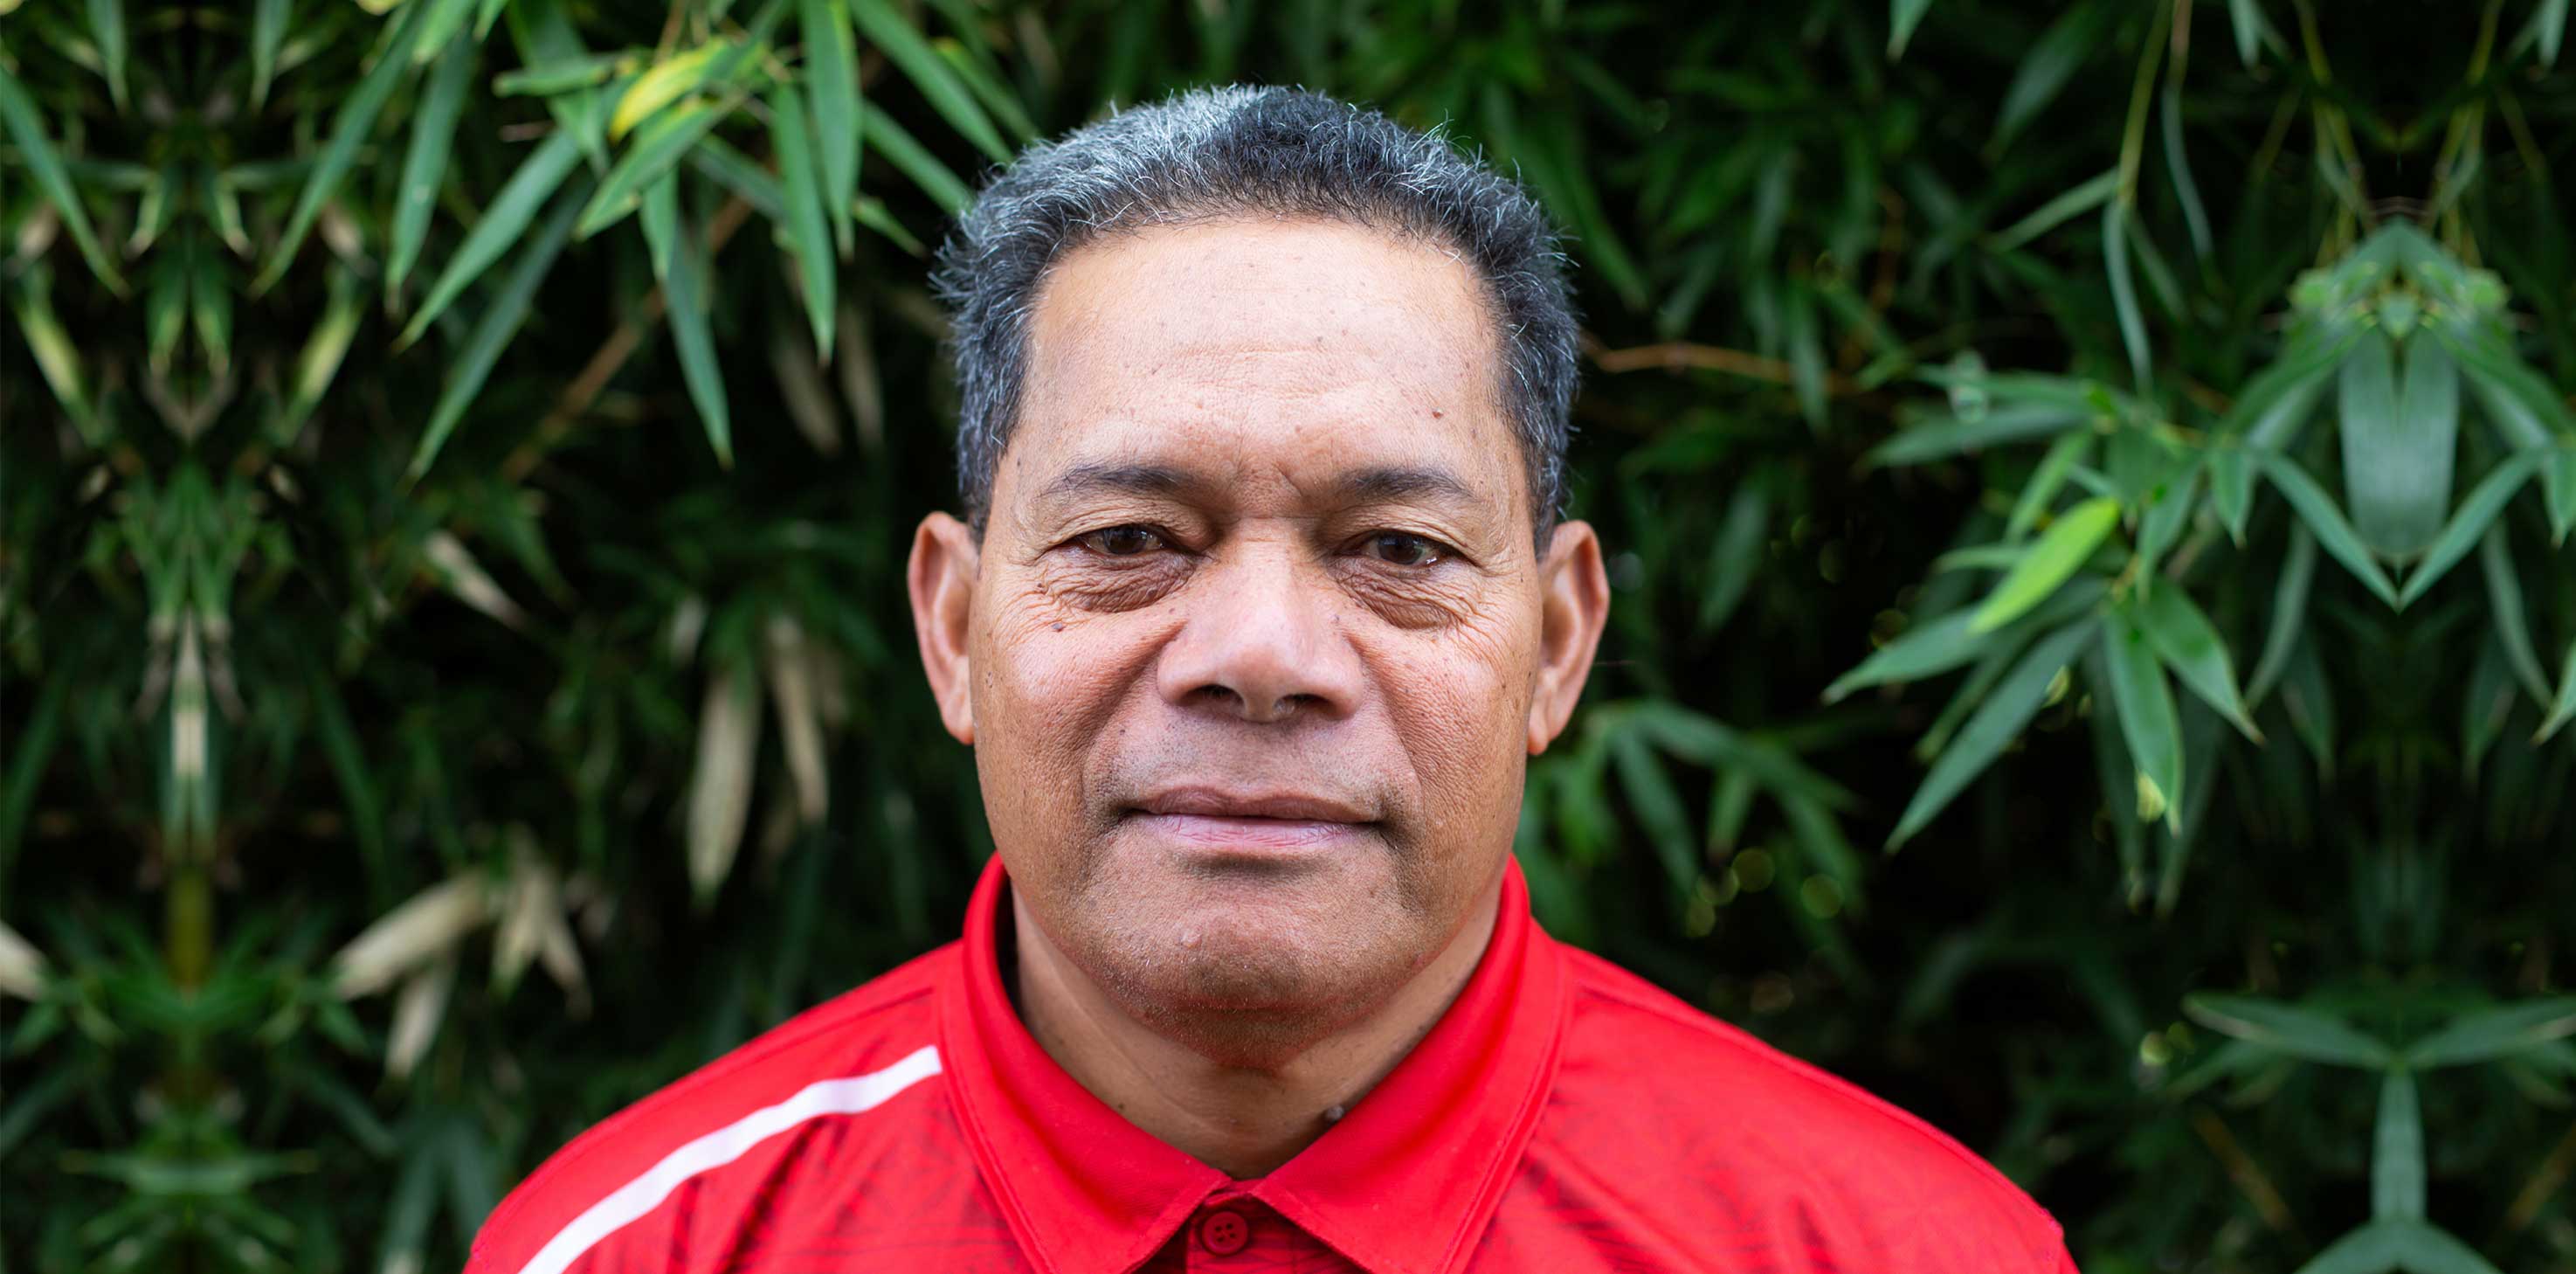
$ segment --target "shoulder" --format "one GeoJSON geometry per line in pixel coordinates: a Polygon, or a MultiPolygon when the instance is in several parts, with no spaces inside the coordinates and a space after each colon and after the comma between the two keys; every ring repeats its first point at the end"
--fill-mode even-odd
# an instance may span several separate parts
{"type": "Polygon", "coordinates": [[[467,1274],[560,1274],[592,1247],[652,1214],[686,1185],[690,1211],[737,1196],[753,1207],[802,1170],[782,1159],[801,1138],[779,1135],[831,1122],[832,1146],[863,1154],[867,1140],[919,1137],[923,1118],[945,1119],[945,1106],[901,1098],[940,1072],[932,992],[958,953],[952,943],[795,1016],[592,1126],[551,1155],[500,1203],[475,1238],[467,1274]]]}
{"type": "Polygon", "coordinates": [[[1810,1240],[1843,1251],[1846,1265],[1887,1270],[2057,1271],[2063,1248],[2058,1223],[1997,1169],[1923,1120],[1680,1000],[1598,956],[1564,947],[1573,1001],[1550,1122],[1561,1124],[1561,1152],[1653,1156],[1659,1161],[1631,1165],[1673,1183],[1674,1204],[1740,1214],[1745,1225],[1772,1233],[1808,1233],[1810,1240]]]}

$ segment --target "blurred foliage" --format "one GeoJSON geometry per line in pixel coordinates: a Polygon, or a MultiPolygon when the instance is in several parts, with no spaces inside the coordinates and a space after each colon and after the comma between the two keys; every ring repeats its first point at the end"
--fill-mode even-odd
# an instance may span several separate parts
{"type": "Polygon", "coordinates": [[[827,0],[250,0],[231,6],[0,0],[0,1078],[0,1264],[34,1271],[447,1269],[506,1186],[573,1133],[774,1022],[948,937],[987,842],[972,770],[917,683],[899,576],[910,525],[949,492],[950,396],[922,259],[977,174],[1024,142],[1184,84],[1300,82],[1433,126],[1522,176],[1568,228],[1587,320],[1575,501],[1613,548],[1614,625],[1575,730],[1532,766],[1519,850],[1547,925],[1931,1118],[2009,1171],[2062,1219],[2086,1270],[2576,1270],[2576,1009],[2555,966],[2576,914],[2576,561],[2576,276],[2557,174],[2576,163],[2564,0],[2447,6],[2125,0],[1725,6],[827,0]]]}

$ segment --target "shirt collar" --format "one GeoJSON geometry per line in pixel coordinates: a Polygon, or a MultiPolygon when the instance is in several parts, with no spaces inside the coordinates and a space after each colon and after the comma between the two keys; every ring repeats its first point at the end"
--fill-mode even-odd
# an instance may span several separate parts
{"type": "Polygon", "coordinates": [[[1003,988],[995,926],[1005,915],[1007,878],[998,855],[988,862],[970,903],[955,979],[939,994],[943,1066],[970,1150],[1015,1235],[1034,1263],[1056,1274],[1128,1274],[1154,1254],[1210,1194],[1227,1187],[1262,1201],[1372,1274],[1444,1274],[1460,1266],[1495,1209],[1533,1130],[1555,1071],[1567,1000],[1562,956],[1532,919],[1518,862],[1508,859],[1493,936],[1470,979],[1436,1025],[1391,1072],[1312,1145],[1265,1178],[1239,1183],[1137,1128],[1082,1087],[1045,1052],[1021,1023],[1003,988]]]}

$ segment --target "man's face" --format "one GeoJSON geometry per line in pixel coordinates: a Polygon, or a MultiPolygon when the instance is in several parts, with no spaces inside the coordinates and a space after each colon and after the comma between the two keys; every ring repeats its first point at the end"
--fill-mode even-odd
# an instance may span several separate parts
{"type": "Polygon", "coordinates": [[[934,514],[915,545],[913,589],[927,664],[952,731],[973,744],[992,832],[1021,900],[1051,941],[1132,1015],[1206,1048],[1239,1023],[1247,1058],[1364,1016],[1449,943],[1496,883],[1520,810],[1525,758],[1563,727],[1597,638],[1607,593],[1589,528],[1561,527],[1545,559],[1535,553],[1524,457],[1501,406],[1498,339],[1470,266],[1432,247],[1334,221],[1228,221],[1106,237],[1061,259],[1035,304],[1020,420],[997,471],[980,549],[953,520],[934,514]]]}

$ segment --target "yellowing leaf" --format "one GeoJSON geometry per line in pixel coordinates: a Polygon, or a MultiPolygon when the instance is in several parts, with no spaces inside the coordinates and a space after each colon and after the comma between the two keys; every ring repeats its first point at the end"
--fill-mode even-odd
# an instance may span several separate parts
{"type": "Polygon", "coordinates": [[[2047,597],[2076,572],[2117,525],[2120,503],[2112,497],[2099,497],[2077,505],[2063,513],[2015,563],[1981,605],[1970,625],[1971,632],[1988,632],[2014,620],[2047,597]]]}

